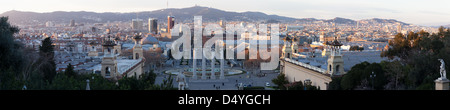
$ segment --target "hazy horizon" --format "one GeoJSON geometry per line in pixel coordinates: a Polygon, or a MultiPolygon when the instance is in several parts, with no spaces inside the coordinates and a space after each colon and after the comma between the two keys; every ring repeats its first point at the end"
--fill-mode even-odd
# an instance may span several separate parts
{"type": "Polygon", "coordinates": [[[244,1],[236,0],[168,0],[148,0],[144,1],[138,0],[99,0],[95,1],[85,0],[72,1],[60,0],[43,0],[39,1],[27,0],[18,0],[14,1],[4,1],[5,6],[0,6],[0,14],[12,10],[42,13],[60,11],[82,11],[103,13],[104,12],[114,12],[123,13],[130,12],[151,11],[168,8],[184,8],[196,6],[196,5],[206,7],[214,8],[226,11],[241,12],[253,11],[254,12],[262,12],[266,14],[283,16],[295,18],[306,18],[331,19],[338,17],[347,18],[356,20],[376,18],[389,19],[395,19],[407,23],[426,26],[434,26],[450,24],[450,12],[445,11],[450,9],[446,4],[450,4],[450,1],[442,0],[337,0],[317,0],[313,1],[295,0],[248,0],[244,1]]]}

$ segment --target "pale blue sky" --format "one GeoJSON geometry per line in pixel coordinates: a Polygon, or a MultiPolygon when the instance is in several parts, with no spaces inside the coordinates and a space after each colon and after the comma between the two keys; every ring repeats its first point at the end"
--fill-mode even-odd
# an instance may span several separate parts
{"type": "MultiPolygon", "coordinates": [[[[343,17],[358,20],[363,19],[378,18],[395,19],[409,23],[424,25],[441,25],[450,24],[450,0],[169,0],[169,8],[182,8],[194,6],[196,4],[202,6],[210,7],[228,11],[235,11],[239,12],[252,11],[259,11],[268,14],[274,14],[291,17],[300,18],[309,18],[330,19],[336,17],[343,17]]],[[[11,10],[41,12],[64,11],[84,11],[107,12],[124,12],[149,11],[166,8],[167,0],[8,0],[0,2],[0,13],[11,10]]]]}

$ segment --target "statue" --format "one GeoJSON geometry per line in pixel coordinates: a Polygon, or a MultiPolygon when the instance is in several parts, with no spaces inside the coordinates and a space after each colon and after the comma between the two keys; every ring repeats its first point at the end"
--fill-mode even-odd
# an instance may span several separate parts
{"type": "Polygon", "coordinates": [[[184,88],[187,88],[187,84],[185,80],[185,76],[182,72],[178,72],[176,80],[178,83],[178,90],[184,90],[184,88]]]}
{"type": "Polygon", "coordinates": [[[443,80],[447,79],[446,76],[445,64],[443,59],[438,59],[441,63],[440,69],[440,73],[441,77],[439,79],[443,80]]]}

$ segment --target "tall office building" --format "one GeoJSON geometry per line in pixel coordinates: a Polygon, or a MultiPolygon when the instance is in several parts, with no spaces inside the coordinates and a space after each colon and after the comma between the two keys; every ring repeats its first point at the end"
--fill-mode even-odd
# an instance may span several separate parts
{"type": "Polygon", "coordinates": [[[132,19],[132,24],[131,25],[133,30],[139,31],[143,30],[143,20],[141,19],[132,19]]]}
{"type": "Polygon", "coordinates": [[[148,21],[148,25],[149,27],[148,28],[150,33],[157,34],[158,33],[158,29],[156,28],[158,28],[157,19],[155,18],[149,18],[148,21]]]}
{"type": "Polygon", "coordinates": [[[402,25],[399,23],[398,22],[397,31],[399,33],[403,33],[401,32],[402,30],[402,25]]]}
{"type": "Polygon", "coordinates": [[[175,20],[174,16],[168,16],[167,20],[168,18],[167,28],[167,32],[169,32],[170,33],[172,28],[174,27],[174,20],[175,20]]]}
{"type": "Polygon", "coordinates": [[[75,26],[75,21],[72,19],[70,22],[69,26],[71,27],[75,26]]]}

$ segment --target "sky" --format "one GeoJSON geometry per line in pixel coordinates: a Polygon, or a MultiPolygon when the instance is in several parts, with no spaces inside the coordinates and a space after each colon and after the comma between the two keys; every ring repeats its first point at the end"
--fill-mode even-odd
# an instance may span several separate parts
{"type": "Polygon", "coordinates": [[[445,25],[450,24],[450,0],[6,0],[0,2],[0,13],[12,10],[38,12],[69,11],[82,11],[105,12],[127,12],[150,11],[167,8],[182,8],[191,7],[196,5],[230,11],[240,12],[255,11],[283,16],[298,18],[307,18],[330,19],[337,17],[349,18],[356,20],[376,18],[394,19],[413,24],[426,26],[445,25]]]}

